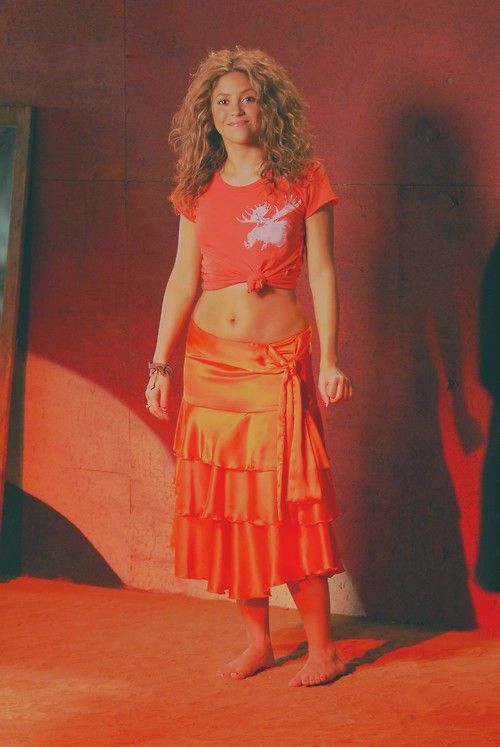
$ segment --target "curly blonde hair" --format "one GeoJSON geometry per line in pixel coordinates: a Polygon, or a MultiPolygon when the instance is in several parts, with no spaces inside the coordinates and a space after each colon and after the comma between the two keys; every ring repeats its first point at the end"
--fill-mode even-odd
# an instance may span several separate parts
{"type": "Polygon", "coordinates": [[[212,92],[219,78],[229,72],[238,71],[246,74],[257,92],[261,111],[260,144],[263,150],[263,160],[260,175],[268,184],[271,191],[278,189],[280,177],[287,179],[288,185],[306,180],[310,170],[322,162],[315,156],[305,111],[308,106],[282,66],[260,49],[244,49],[237,45],[232,49],[213,51],[199,64],[180,107],[173,116],[168,141],[178,155],[175,180],[176,186],[168,197],[175,210],[182,209],[192,212],[197,199],[216,171],[221,168],[227,156],[223,140],[214,125],[211,109],[212,92]]]}

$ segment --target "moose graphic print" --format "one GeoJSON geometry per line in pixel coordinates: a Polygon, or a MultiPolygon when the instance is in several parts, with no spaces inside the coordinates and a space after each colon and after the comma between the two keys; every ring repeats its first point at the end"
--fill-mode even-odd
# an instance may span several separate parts
{"type": "Polygon", "coordinates": [[[244,243],[245,249],[251,249],[255,246],[259,247],[261,251],[266,249],[270,245],[281,247],[286,244],[290,226],[289,222],[286,218],[291,212],[298,209],[302,203],[301,198],[292,197],[287,200],[281,209],[266,202],[260,203],[249,209],[245,210],[241,217],[236,219],[241,223],[247,223],[254,226],[248,233],[244,243]]]}

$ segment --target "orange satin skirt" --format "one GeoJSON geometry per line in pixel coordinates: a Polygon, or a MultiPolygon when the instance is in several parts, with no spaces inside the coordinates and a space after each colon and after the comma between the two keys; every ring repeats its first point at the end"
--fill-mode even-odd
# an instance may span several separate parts
{"type": "Polygon", "coordinates": [[[312,575],[331,576],[344,570],[331,522],[341,513],[335,494],[318,403],[311,359],[311,325],[298,333],[271,343],[237,341],[220,337],[200,328],[191,318],[188,325],[183,373],[183,394],[175,430],[173,450],[176,457],[175,479],[175,509],[170,541],[175,554],[174,573],[179,578],[206,579],[208,591],[227,595],[233,599],[271,596],[271,587],[312,575]]]}

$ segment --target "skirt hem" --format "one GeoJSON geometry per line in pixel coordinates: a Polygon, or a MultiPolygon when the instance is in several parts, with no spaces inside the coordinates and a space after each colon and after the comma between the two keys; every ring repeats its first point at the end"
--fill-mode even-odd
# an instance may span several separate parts
{"type": "Polygon", "coordinates": [[[216,522],[227,522],[230,524],[247,524],[264,527],[282,527],[286,524],[298,527],[311,526],[315,526],[319,524],[329,524],[344,515],[341,512],[329,517],[321,519],[315,519],[310,521],[298,520],[297,518],[287,517],[281,521],[271,522],[246,518],[237,519],[227,515],[222,516],[218,516],[201,512],[197,514],[190,513],[176,512],[174,519],[178,517],[189,519],[209,519],[216,522]]]}
{"type": "Polygon", "coordinates": [[[175,572],[174,577],[185,580],[204,580],[207,584],[206,591],[220,595],[226,595],[230,599],[249,599],[269,596],[272,597],[271,589],[274,587],[302,580],[310,576],[321,576],[330,577],[347,571],[343,566],[336,566],[314,571],[312,571],[296,577],[273,581],[269,586],[261,590],[250,592],[244,595],[232,593],[232,590],[228,587],[219,587],[211,584],[205,575],[181,575],[175,572]]]}

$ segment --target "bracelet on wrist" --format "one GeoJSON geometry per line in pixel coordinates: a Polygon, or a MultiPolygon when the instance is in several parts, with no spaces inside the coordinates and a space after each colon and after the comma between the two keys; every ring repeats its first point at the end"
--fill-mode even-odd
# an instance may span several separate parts
{"type": "Polygon", "coordinates": [[[150,361],[147,363],[150,374],[157,372],[164,376],[168,375],[169,377],[173,377],[173,369],[171,365],[168,361],[164,363],[160,362],[150,361]]]}

